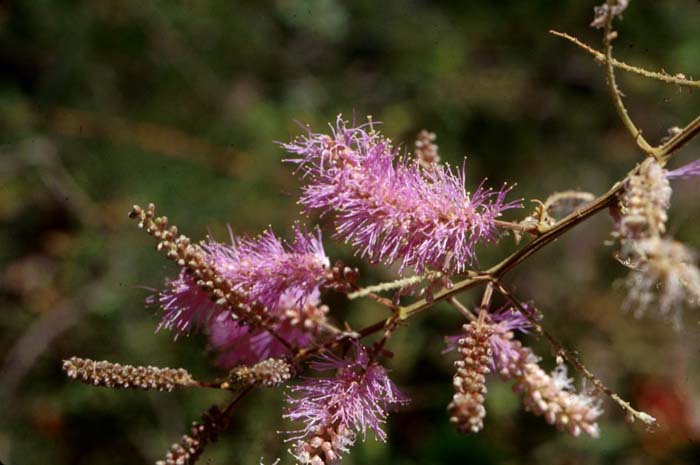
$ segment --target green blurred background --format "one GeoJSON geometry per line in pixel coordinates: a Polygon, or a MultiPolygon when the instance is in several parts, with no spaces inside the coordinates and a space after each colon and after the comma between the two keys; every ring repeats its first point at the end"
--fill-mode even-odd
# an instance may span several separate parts
{"type": "MultiPolygon", "coordinates": [[[[552,191],[576,188],[601,194],[641,158],[618,120],[606,92],[602,67],[576,48],[546,33],[551,28],[567,31],[594,45],[601,35],[588,27],[594,4],[587,1],[360,1],[102,0],[78,1],[18,0],[0,3],[0,461],[6,464],[146,464],[162,457],[167,449],[210,404],[226,402],[226,393],[195,391],[156,393],[97,389],[65,380],[60,360],[75,355],[126,363],[184,367],[203,379],[217,376],[201,334],[174,340],[168,332],[155,333],[158,312],[144,308],[145,287],[157,287],[175,269],[153,250],[153,242],[125,216],[132,204],[152,201],[184,232],[197,239],[210,232],[223,240],[227,223],[237,232],[257,233],[269,224],[284,235],[300,216],[294,200],[299,188],[274,141],[286,141],[300,132],[295,119],[321,129],[339,113],[383,121],[383,132],[410,148],[416,133],[424,127],[437,133],[442,159],[457,163],[466,155],[471,185],[488,176],[491,183],[517,182],[516,196],[544,199],[552,191]]],[[[681,332],[655,317],[635,319],[621,311],[625,270],[614,261],[608,241],[611,221],[602,215],[568,234],[508,277],[524,299],[534,299],[545,315],[544,325],[581,354],[589,367],[634,404],[658,416],[662,426],[654,435],[626,422],[620,410],[607,403],[600,440],[572,439],[522,410],[509,385],[491,380],[485,431],[475,436],[461,437],[448,425],[445,407],[451,396],[451,358],[442,354],[442,336],[456,332],[461,320],[441,305],[414,320],[391,341],[393,377],[414,402],[389,420],[390,442],[361,441],[343,464],[700,464],[699,309],[688,309],[681,332]]],[[[617,57],[637,65],[700,77],[700,3],[695,0],[634,1],[618,26],[617,57]]],[[[243,403],[230,433],[208,449],[201,463],[251,465],[279,457],[291,464],[278,430],[291,428],[280,420],[281,391],[257,392],[243,403]]],[[[652,142],[698,115],[698,94],[622,74],[619,79],[632,115],[652,142]]],[[[669,230],[688,244],[700,247],[698,188],[690,180],[676,184],[669,230]]],[[[328,296],[335,317],[359,326],[385,316],[381,307],[328,296]]],[[[360,266],[364,284],[393,278],[391,272],[359,263],[347,248],[325,239],[330,256],[360,266]]],[[[480,253],[481,264],[490,265],[514,248],[512,238],[480,253]]],[[[671,165],[698,157],[700,144],[693,141],[671,165]]],[[[554,364],[547,348],[529,337],[549,368],[554,364]]],[[[479,295],[467,293],[461,300],[471,306],[479,295]]]]}

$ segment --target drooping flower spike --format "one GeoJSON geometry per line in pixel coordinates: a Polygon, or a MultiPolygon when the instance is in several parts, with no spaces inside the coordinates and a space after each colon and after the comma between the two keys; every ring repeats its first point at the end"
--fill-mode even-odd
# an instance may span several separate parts
{"type": "Polygon", "coordinates": [[[231,244],[224,244],[210,240],[203,246],[221,274],[233,284],[234,288],[249,296],[251,303],[264,306],[271,312],[276,313],[291,305],[303,306],[326,280],[330,262],[324,251],[319,228],[313,233],[304,232],[298,224],[294,226],[294,242],[290,244],[285,243],[268,230],[255,238],[238,238],[231,234],[231,244]]]}
{"type": "Polygon", "coordinates": [[[511,188],[505,185],[495,191],[481,183],[472,194],[466,191],[464,166],[457,171],[446,165],[437,165],[426,171],[416,162],[400,156],[389,140],[376,131],[371,123],[352,128],[339,116],[331,136],[309,132],[290,143],[281,145],[290,153],[298,157],[287,160],[298,165],[298,170],[306,182],[300,202],[308,212],[314,211],[335,216],[335,236],[352,245],[357,253],[375,263],[399,263],[401,271],[411,267],[419,273],[429,268],[447,273],[460,273],[476,260],[475,246],[480,241],[494,242],[499,235],[494,222],[504,210],[521,207],[521,201],[505,201],[511,188]]]}
{"type": "Polygon", "coordinates": [[[515,332],[528,332],[532,325],[520,311],[507,306],[490,314],[481,328],[476,322],[465,326],[465,333],[447,338],[448,350],[459,349],[460,359],[457,363],[457,370],[453,380],[457,392],[448,408],[453,422],[461,432],[477,432],[483,425],[483,419],[486,413],[483,404],[486,388],[484,384],[484,374],[488,372],[486,365],[503,379],[515,381],[514,390],[523,394],[523,404],[526,410],[544,417],[547,422],[577,437],[583,433],[596,438],[599,434],[598,419],[602,413],[599,400],[585,392],[576,392],[563,364],[549,374],[538,365],[539,359],[531,349],[513,337],[515,332]]]}
{"type": "Polygon", "coordinates": [[[700,270],[697,265],[697,255],[691,248],[666,236],[666,224],[672,191],[670,180],[687,179],[700,176],[700,159],[670,171],[665,169],[654,159],[649,157],[640,165],[638,173],[630,177],[620,200],[620,216],[616,220],[616,234],[621,240],[621,262],[631,269],[625,283],[629,291],[622,308],[633,311],[636,316],[641,316],[653,307],[657,307],[662,316],[671,319],[676,329],[680,328],[682,309],[685,304],[697,305],[700,300],[700,270]]]}

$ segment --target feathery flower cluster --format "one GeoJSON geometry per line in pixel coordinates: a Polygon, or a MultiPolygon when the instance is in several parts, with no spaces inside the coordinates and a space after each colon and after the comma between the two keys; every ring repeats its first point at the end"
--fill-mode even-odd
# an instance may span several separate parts
{"type": "Polygon", "coordinates": [[[651,306],[657,306],[662,316],[671,318],[676,328],[680,328],[681,320],[681,311],[683,304],[696,305],[700,304],[700,271],[696,265],[696,256],[690,249],[680,242],[670,239],[654,237],[639,241],[636,248],[640,258],[626,279],[626,285],[629,291],[623,305],[624,309],[633,311],[636,316],[642,316],[651,306]]]}
{"type": "Polygon", "coordinates": [[[63,361],[63,371],[71,378],[83,383],[112,388],[155,389],[161,391],[171,391],[176,387],[183,387],[192,386],[195,382],[190,373],[184,369],[161,368],[152,366],[141,366],[123,365],[106,361],[97,361],[75,357],[63,361]]]}
{"type": "Polygon", "coordinates": [[[633,311],[636,316],[640,316],[653,306],[658,307],[661,315],[672,319],[675,327],[680,328],[681,312],[684,302],[696,306],[700,301],[700,271],[696,265],[696,254],[683,244],[664,235],[666,231],[667,212],[670,202],[672,191],[669,180],[686,179],[700,175],[700,159],[672,171],[665,170],[656,160],[650,157],[641,164],[637,173],[630,178],[620,199],[620,216],[617,220],[616,234],[621,238],[623,264],[632,269],[625,282],[629,292],[622,308],[633,311]]]}
{"type": "MultiPolygon", "coordinates": [[[[231,244],[221,244],[210,239],[201,246],[203,257],[220,280],[228,283],[231,291],[239,296],[248,306],[261,309],[279,336],[292,346],[304,346],[310,343],[313,331],[325,317],[326,309],[319,303],[319,289],[328,281],[330,264],[322,246],[320,232],[308,233],[296,226],[294,243],[286,244],[269,231],[254,239],[231,237],[231,244]]],[[[266,329],[252,327],[244,322],[233,319],[236,315],[212,300],[210,293],[185,268],[177,279],[166,281],[166,288],[148,299],[151,304],[156,303],[164,309],[160,327],[171,329],[180,334],[207,325],[211,345],[221,353],[217,363],[228,368],[239,363],[254,363],[260,360],[285,354],[288,349],[266,329]]]]}
{"type": "MultiPolygon", "coordinates": [[[[233,291],[245,297],[249,306],[262,306],[270,313],[276,315],[289,309],[302,307],[311,300],[316,300],[319,287],[326,282],[329,261],[323,249],[319,229],[314,236],[295,227],[295,242],[287,245],[268,230],[256,239],[231,237],[231,244],[223,244],[210,239],[201,246],[207,260],[216,271],[220,278],[230,283],[233,291]]],[[[184,271],[178,279],[167,282],[165,289],[152,299],[158,302],[165,311],[161,326],[181,332],[189,331],[193,325],[197,326],[207,322],[217,313],[210,298],[207,304],[207,293],[184,271]]]]}
{"type": "Polygon", "coordinates": [[[339,116],[331,136],[309,132],[283,147],[298,158],[287,160],[296,164],[307,182],[300,200],[306,210],[335,215],[336,236],[353,246],[360,255],[368,257],[373,263],[383,262],[389,264],[400,261],[400,269],[413,268],[418,272],[430,269],[451,273],[460,273],[475,260],[475,245],[481,241],[495,241],[499,235],[494,222],[506,210],[522,206],[520,201],[505,201],[511,187],[504,186],[496,191],[485,187],[483,181],[472,194],[465,190],[465,169],[454,171],[448,166],[435,165],[434,169],[424,170],[416,163],[400,157],[390,141],[374,129],[372,123],[352,128],[339,116]]]}
{"type": "Polygon", "coordinates": [[[453,386],[456,391],[448,407],[451,422],[455,425],[458,431],[465,433],[477,433],[483,428],[483,420],[486,414],[484,403],[486,391],[485,376],[489,371],[489,364],[491,364],[491,349],[488,344],[492,331],[491,325],[487,323],[472,322],[464,326],[465,333],[463,338],[458,340],[460,359],[455,362],[457,370],[453,378],[453,386]]]}
{"type": "MultiPolygon", "coordinates": [[[[374,432],[375,436],[382,441],[387,438],[382,426],[387,416],[387,409],[403,404],[407,401],[388,377],[386,370],[374,360],[369,351],[358,343],[354,343],[354,358],[346,359],[330,354],[323,356],[311,364],[312,369],[319,371],[335,370],[335,375],[331,377],[305,379],[303,383],[289,388],[296,397],[287,396],[288,407],[284,417],[294,421],[301,421],[304,425],[302,429],[297,431],[294,438],[299,440],[295,448],[295,457],[304,463],[312,463],[313,455],[307,457],[307,453],[318,448],[316,443],[322,442],[332,445],[335,456],[339,457],[344,448],[352,444],[356,435],[360,433],[364,436],[368,429],[374,432]]],[[[317,463],[333,463],[332,459],[317,463]]]]}
{"type": "Polygon", "coordinates": [[[289,305],[300,307],[309,301],[317,290],[326,280],[330,262],[324,251],[319,228],[314,233],[305,232],[297,224],[294,229],[294,242],[286,245],[268,229],[256,238],[236,238],[231,233],[231,244],[223,244],[210,240],[202,246],[223,278],[231,281],[234,290],[248,296],[252,305],[261,305],[271,312],[275,313],[286,310],[289,305]]]}
{"type": "MultiPolygon", "coordinates": [[[[209,321],[208,328],[209,344],[218,354],[214,364],[224,368],[230,368],[239,364],[250,364],[273,357],[278,357],[288,354],[288,350],[286,346],[268,331],[247,325],[232,319],[228,313],[221,313],[209,321]]],[[[325,321],[328,309],[325,305],[321,305],[318,299],[318,292],[314,292],[303,307],[294,307],[292,302],[288,302],[288,308],[283,305],[279,307],[288,309],[276,316],[278,320],[273,326],[277,334],[293,347],[307,347],[319,332],[321,323],[325,321]]]]}

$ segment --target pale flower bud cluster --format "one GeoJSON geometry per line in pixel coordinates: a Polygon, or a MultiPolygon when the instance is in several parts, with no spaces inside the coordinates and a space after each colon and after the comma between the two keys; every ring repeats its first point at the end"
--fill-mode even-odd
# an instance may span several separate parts
{"type": "Polygon", "coordinates": [[[484,403],[486,391],[485,376],[490,371],[489,366],[491,362],[491,349],[488,341],[493,331],[489,324],[481,324],[477,321],[464,326],[465,334],[463,338],[459,340],[459,351],[460,357],[455,363],[457,370],[453,379],[453,386],[456,391],[448,407],[450,415],[450,420],[461,433],[477,433],[483,428],[483,420],[486,414],[484,403]]]}
{"type": "Polygon", "coordinates": [[[193,422],[189,433],[182,436],[180,442],[172,445],[166,455],[165,459],[155,462],[156,465],[194,465],[208,443],[216,441],[219,432],[226,428],[227,421],[217,407],[213,407],[203,415],[201,422],[193,422]]]}
{"type": "Polygon", "coordinates": [[[425,169],[431,169],[440,163],[440,157],[438,153],[438,145],[435,144],[436,134],[425,130],[421,130],[415,142],[415,149],[414,151],[416,159],[420,166],[425,169]]]}
{"type": "Polygon", "coordinates": [[[277,358],[269,358],[251,366],[242,365],[231,370],[231,376],[235,382],[250,385],[261,385],[267,387],[273,387],[278,386],[291,378],[292,373],[292,369],[290,365],[286,360],[277,358]]]}
{"type": "Polygon", "coordinates": [[[543,416],[548,423],[568,432],[574,436],[579,436],[582,432],[593,437],[599,437],[599,427],[596,420],[602,412],[596,399],[584,393],[577,393],[573,391],[571,379],[567,378],[566,367],[561,365],[548,375],[536,362],[529,362],[522,365],[521,374],[516,378],[515,390],[523,393],[523,403],[526,409],[537,415],[543,416]]]}
{"type": "Polygon", "coordinates": [[[630,176],[620,202],[622,216],[619,225],[619,235],[625,241],[634,241],[650,237],[658,237],[666,232],[667,210],[670,205],[672,190],[666,172],[654,158],[648,158],[641,165],[638,173],[630,176]]]}
{"type": "Polygon", "coordinates": [[[63,369],[67,376],[82,383],[112,388],[153,389],[161,391],[171,391],[177,387],[192,386],[195,382],[190,373],[184,369],[161,368],[152,366],[139,366],[125,365],[104,361],[97,361],[75,357],[63,361],[63,369]]]}
{"type": "Polygon", "coordinates": [[[329,426],[321,427],[312,435],[307,439],[298,441],[295,445],[294,450],[289,452],[298,460],[299,465],[329,465],[337,463],[345,452],[349,452],[349,447],[353,445],[355,440],[355,434],[342,424],[329,426]]]}

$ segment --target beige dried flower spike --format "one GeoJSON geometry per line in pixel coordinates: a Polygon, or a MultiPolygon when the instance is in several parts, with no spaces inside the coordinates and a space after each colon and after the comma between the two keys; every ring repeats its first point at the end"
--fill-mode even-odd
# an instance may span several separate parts
{"type": "Polygon", "coordinates": [[[484,403],[487,390],[485,383],[485,375],[490,372],[491,354],[489,341],[492,331],[490,324],[474,321],[468,324],[464,325],[465,335],[458,341],[460,358],[455,363],[457,370],[453,379],[453,386],[456,391],[447,409],[450,414],[450,420],[461,433],[478,433],[483,427],[483,420],[486,414],[484,403]]]}
{"type": "Polygon", "coordinates": [[[190,387],[198,384],[186,369],[159,368],[152,366],[141,366],[123,365],[106,361],[97,361],[76,357],[72,357],[63,363],[63,369],[67,376],[82,383],[118,389],[122,388],[143,389],[153,389],[161,391],[171,391],[177,387],[190,387]]]}

